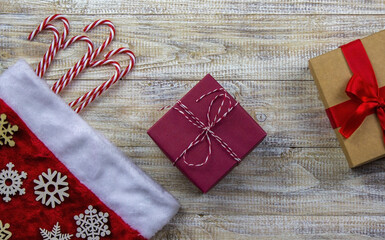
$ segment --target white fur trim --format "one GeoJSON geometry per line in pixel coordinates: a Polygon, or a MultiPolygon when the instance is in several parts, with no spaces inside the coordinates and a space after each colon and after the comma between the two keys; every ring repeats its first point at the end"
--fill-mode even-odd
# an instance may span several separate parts
{"type": "Polygon", "coordinates": [[[179,208],[178,202],[167,192],[150,178],[126,157],[123,153],[100,134],[93,129],[56,95],[52,92],[46,83],[38,77],[25,61],[21,60],[0,75],[0,97],[17,113],[30,129],[67,168],[84,184],[92,191],[110,208],[122,217],[124,221],[147,238],[151,237],[166,224],[175,215],[179,208]]]}

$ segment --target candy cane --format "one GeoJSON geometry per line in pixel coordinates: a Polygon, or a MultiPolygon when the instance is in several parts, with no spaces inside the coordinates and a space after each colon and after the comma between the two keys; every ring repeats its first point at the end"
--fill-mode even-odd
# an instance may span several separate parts
{"type": "Polygon", "coordinates": [[[62,15],[58,14],[55,14],[48,17],[33,31],[31,33],[28,38],[30,40],[31,40],[39,33],[43,30],[44,30],[46,25],[52,21],[58,19],[62,21],[64,25],[64,28],[63,33],[61,39],[60,46],[62,45],[66,38],[69,32],[69,22],[67,18],[62,15]]]}
{"type": "Polygon", "coordinates": [[[95,98],[101,94],[100,89],[106,89],[114,83],[119,80],[121,73],[121,68],[119,63],[115,61],[107,59],[97,61],[90,63],[90,67],[93,67],[105,65],[112,65],[114,66],[116,71],[114,75],[107,81],[95,88],[91,91],[85,94],[69,104],[70,107],[73,107],[81,103],[81,105],[75,109],[75,112],[79,112],[84,108],[90,103],[95,100],[95,98]]]}
{"type": "Polygon", "coordinates": [[[83,30],[85,32],[87,32],[96,27],[100,25],[106,25],[109,27],[110,31],[110,33],[107,39],[103,42],[101,46],[100,46],[93,52],[89,58],[84,61],[83,62],[79,67],[82,70],[87,67],[89,66],[90,62],[94,61],[97,56],[111,43],[115,36],[115,27],[111,21],[110,20],[106,20],[100,19],[86,26],[83,30]]]}
{"type": "Polygon", "coordinates": [[[94,61],[97,56],[111,43],[115,36],[115,27],[113,23],[109,20],[100,19],[86,26],[83,30],[85,32],[87,32],[91,30],[100,25],[106,25],[108,26],[110,30],[109,37],[104,41],[102,45],[97,48],[92,54],[90,58],[90,62],[94,61]]]}
{"type": "Polygon", "coordinates": [[[105,55],[105,58],[108,59],[113,56],[117,54],[126,54],[129,56],[130,60],[129,64],[121,74],[120,79],[124,77],[133,67],[135,65],[136,59],[136,58],[133,52],[127,48],[123,48],[123,47],[121,48],[117,48],[119,49],[112,50],[105,55]]]}
{"type": "Polygon", "coordinates": [[[28,40],[33,40],[35,36],[45,29],[46,29],[48,23],[52,21],[57,19],[62,21],[64,25],[64,29],[62,35],[55,44],[53,42],[50,47],[46,53],[43,58],[39,63],[37,67],[36,72],[39,77],[43,77],[43,76],[51,63],[57,52],[61,47],[65,40],[68,34],[69,30],[69,23],[67,19],[62,15],[58,14],[56,14],[46,18],[34,31],[32,31],[28,38],[28,40]]]}
{"type": "Polygon", "coordinates": [[[64,43],[62,49],[66,49],[69,46],[75,42],[80,41],[84,41],[86,42],[88,46],[88,50],[86,54],[70,69],[52,86],[52,90],[57,94],[61,92],[84,68],[88,65],[90,58],[89,58],[93,52],[94,50],[94,46],[92,42],[88,37],[84,36],[75,36],[70,39],[66,42],[64,43]]]}
{"type": "MultiPolygon", "coordinates": [[[[110,60],[106,59],[94,62],[93,62],[100,53],[111,43],[114,38],[116,33],[114,24],[109,20],[100,19],[86,26],[83,30],[85,32],[89,31],[100,25],[106,25],[109,27],[110,31],[108,38],[96,49],[86,61],[84,61],[80,68],[83,69],[89,66],[94,67],[109,64],[115,65],[115,68],[119,67],[119,73],[113,75],[110,79],[86,94],[74,101],[69,104],[72,108],[80,103],[83,103],[79,107],[75,109],[75,112],[79,112],[95,99],[98,96],[116,82],[121,78],[122,72],[120,66],[120,64],[115,61],[110,60]],[[102,91],[99,89],[103,89],[102,91]]],[[[130,63],[130,69],[126,73],[132,68],[132,64],[130,63]]]]}
{"type": "Polygon", "coordinates": [[[39,63],[35,71],[38,76],[42,78],[47,69],[47,68],[50,64],[52,59],[50,56],[55,56],[57,52],[57,46],[59,45],[60,39],[59,32],[57,29],[57,28],[50,24],[47,24],[43,30],[45,29],[50,30],[53,32],[54,36],[54,38],[49,48],[45,54],[44,55],[42,59],[39,63]]]}
{"type": "Polygon", "coordinates": [[[86,106],[105,91],[111,87],[113,85],[120,79],[124,77],[133,67],[135,63],[135,56],[133,52],[127,48],[118,48],[120,49],[116,49],[109,52],[105,55],[105,60],[103,60],[96,62],[90,63],[94,66],[102,65],[101,64],[102,62],[107,61],[112,61],[108,58],[117,54],[126,54],[129,56],[130,60],[128,65],[125,69],[121,71],[119,77],[117,78],[114,77],[100,85],[92,91],[85,95],[84,94],[84,99],[79,100],[85,102],[80,106],[80,110],[86,106]]]}
{"type": "Polygon", "coordinates": [[[88,37],[82,36],[76,36],[65,42],[67,36],[69,31],[69,24],[67,19],[61,15],[55,14],[45,19],[30,35],[28,39],[31,40],[40,32],[45,29],[48,29],[54,31],[54,40],[36,69],[36,73],[41,77],[42,77],[59,49],[63,48],[64,49],[76,41],[86,41],[88,45],[88,52],[52,86],[52,90],[57,94],[61,92],[63,88],[67,86],[84,68],[100,66],[109,64],[114,66],[116,71],[114,75],[107,81],[77,99],[69,104],[72,108],[80,104],[74,111],[78,113],[97,97],[126,75],[133,67],[136,61],[134,53],[130,50],[126,48],[121,48],[111,51],[106,55],[104,60],[94,61],[98,56],[112,41],[115,36],[115,27],[111,21],[101,19],[94,22],[85,27],[82,31],[87,32],[100,25],[107,25],[110,30],[109,36],[98,48],[94,50],[93,43],[88,37]],[[108,58],[114,55],[123,53],[127,54],[130,59],[128,66],[123,70],[121,68],[119,63],[108,58]],[[64,24],[64,30],[61,38],[56,28],[48,23],[56,19],[62,20],[64,24]]]}

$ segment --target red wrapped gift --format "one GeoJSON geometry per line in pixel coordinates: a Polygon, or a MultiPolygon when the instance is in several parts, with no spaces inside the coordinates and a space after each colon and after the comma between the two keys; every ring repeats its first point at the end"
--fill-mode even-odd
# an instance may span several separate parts
{"type": "Polygon", "coordinates": [[[179,101],[157,122],[148,131],[149,135],[166,155],[183,174],[187,177],[205,194],[214,186],[254,148],[265,138],[266,133],[244,109],[240,105],[212,76],[207,75],[179,101]]]}

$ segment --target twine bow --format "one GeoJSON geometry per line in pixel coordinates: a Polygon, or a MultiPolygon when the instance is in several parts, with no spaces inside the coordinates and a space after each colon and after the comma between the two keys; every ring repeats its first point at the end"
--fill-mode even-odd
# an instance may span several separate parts
{"type": "Polygon", "coordinates": [[[203,95],[196,100],[196,104],[204,98],[214,93],[218,92],[223,91],[223,93],[216,95],[212,100],[208,108],[207,115],[207,124],[205,124],[188,109],[180,100],[173,108],[183,115],[188,121],[201,130],[200,134],[194,139],[175,160],[173,163],[174,165],[181,159],[189,166],[195,166],[197,167],[205,165],[208,161],[212,153],[212,145],[211,138],[214,138],[228,153],[236,162],[240,162],[241,160],[234,151],[230,148],[226,142],[215,133],[212,129],[217,124],[221,121],[228,116],[228,114],[238,105],[238,101],[234,104],[233,104],[227,92],[223,88],[219,88],[203,95]],[[186,161],[187,152],[200,143],[205,140],[207,140],[208,146],[208,152],[204,162],[197,164],[190,163],[186,161]],[[222,100],[217,112],[212,120],[210,116],[214,102],[222,97],[222,100]],[[227,98],[229,106],[225,109],[224,105],[227,98]],[[224,109],[224,113],[220,116],[222,109],[224,109]]]}

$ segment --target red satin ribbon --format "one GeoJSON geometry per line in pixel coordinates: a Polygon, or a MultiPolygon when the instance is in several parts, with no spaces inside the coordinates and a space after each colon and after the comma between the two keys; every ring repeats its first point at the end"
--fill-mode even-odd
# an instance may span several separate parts
{"type": "Polygon", "coordinates": [[[383,129],[384,143],[385,141],[385,113],[384,109],[385,105],[385,87],[379,88],[375,74],[368,56],[362,43],[361,40],[357,40],[340,47],[353,74],[347,85],[345,92],[351,99],[327,109],[326,110],[328,116],[333,128],[341,127],[339,131],[345,138],[350,137],[360,126],[366,117],[371,114],[376,113],[380,121],[381,127],[383,129]]]}

